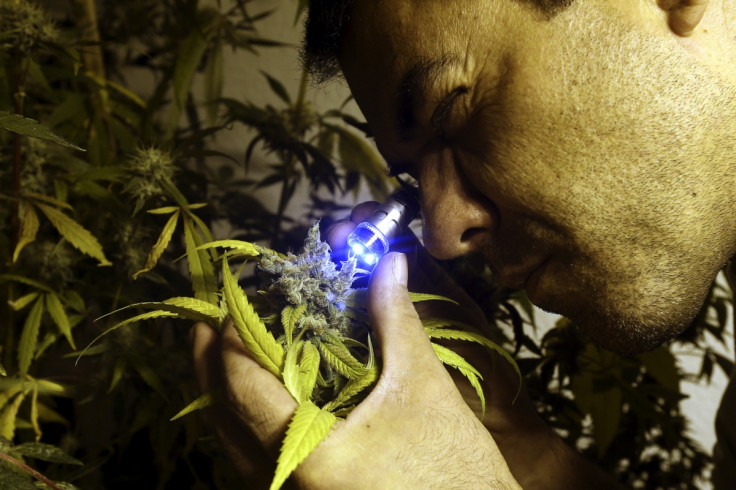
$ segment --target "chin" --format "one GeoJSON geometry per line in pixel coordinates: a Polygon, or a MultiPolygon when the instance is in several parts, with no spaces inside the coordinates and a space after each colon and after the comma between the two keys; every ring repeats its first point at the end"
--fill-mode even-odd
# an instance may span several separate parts
{"type": "Polygon", "coordinates": [[[662,293],[654,295],[636,295],[623,298],[619,295],[582,295],[560,289],[551,295],[540,294],[530,295],[532,302],[544,310],[563,315],[577,324],[595,343],[603,348],[622,355],[634,355],[654,349],[672,340],[688,327],[700,310],[708,289],[670,297],[662,293]]]}
{"type": "Polygon", "coordinates": [[[652,350],[674,339],[690,325],[698,313],[704,300],[704,296],[685,303],[674,300],[666,304],[661,295],[642,307],[640,298],[637,305],[625,303],[617,309],[595,308],[595,301],[590,302],[569,315],[599,346],[622,355],[633,355],[652,350]]]}
{"type": "Polygon", "coordinates": [[[621,318],[587,318],[573,319],[593,340],[596,344],[603,348],[621,355],[634,355],[652,350],[672,340],[688,327],[692,320],[674,322],[670,321],[645,321],[621,318]]]}

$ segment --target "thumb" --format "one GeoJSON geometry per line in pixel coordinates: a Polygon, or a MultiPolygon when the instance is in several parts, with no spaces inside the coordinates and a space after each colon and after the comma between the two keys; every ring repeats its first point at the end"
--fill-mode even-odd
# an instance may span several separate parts
{"type": "Polygon", "coordinates": [[[394,378],[410,372],[426,372],[441,366],[426,334],[418,314],[412,303],[407,286],[408,272],[406,256],[400,253],[390,253],[383,257],[372,273],[368,289],[368,311],[373,327],[376,331],[383,355],[383,375],[394,378]]]}

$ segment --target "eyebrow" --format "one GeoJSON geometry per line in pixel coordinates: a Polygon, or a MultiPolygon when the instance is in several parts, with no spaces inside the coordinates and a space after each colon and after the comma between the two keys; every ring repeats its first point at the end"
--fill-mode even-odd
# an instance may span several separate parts
{"type": "Polygon", "coordinates": [[[448,53],[436,58],[421,58],[414,63],[410,67],[402,77],[397,88],[395,96],[397,110],[396,115],[398,126],[399,138],[403,141],[411,139],[413,131],[417,126],[416,110],[418,102],[426,97],[426,93],[431,85],[436,80],[453,65],[458,61],[457,56],[448,53]]]}

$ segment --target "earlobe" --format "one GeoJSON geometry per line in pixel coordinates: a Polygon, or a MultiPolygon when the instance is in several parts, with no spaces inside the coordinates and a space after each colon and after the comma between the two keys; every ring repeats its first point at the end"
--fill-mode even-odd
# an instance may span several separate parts
{"type": "Polygon", "coordinates": [[[666,11],[670,28],[674,34],[683,37],[687,37],[692,35],[702,18],[709,3],[709,0],[659,0],[660,7],[666,11]]]}

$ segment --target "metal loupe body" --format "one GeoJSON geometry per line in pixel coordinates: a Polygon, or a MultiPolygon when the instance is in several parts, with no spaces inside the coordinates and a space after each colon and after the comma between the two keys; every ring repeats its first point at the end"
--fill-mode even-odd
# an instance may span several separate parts
{"type": "Polygon", "coordinates": [[[347,238],[350,256],[357,258],[358,268],[371,272],[381,257],[389,251],[392,240],[417,216],[419,208],[417,200],[412,192],[403,189],[393,193],[369,218],[359,224],[353,232],[347,238]]]}

